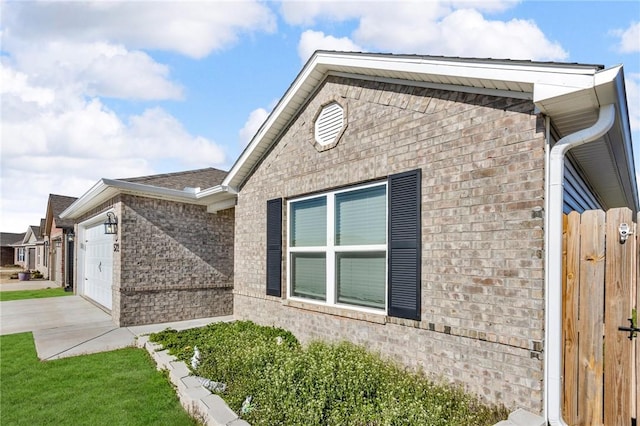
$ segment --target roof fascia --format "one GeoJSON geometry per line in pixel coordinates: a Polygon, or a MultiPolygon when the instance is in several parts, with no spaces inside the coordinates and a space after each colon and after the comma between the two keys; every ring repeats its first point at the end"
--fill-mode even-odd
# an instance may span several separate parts
{"type": "Polygon", "coordinates": [[[22,244],[26,244],[28,243],[30,238],[33,233],[31,226],[28,226],[27,230],[24,237],[23,236],[22,244]]]}
{"type": "Polygon", "coordinates": [[[192,189],[188,190],[178,190],[130,182],[119,180],[103,178],[99,181],[88,191],[60,214],[61,218],[75,219],[101,203],[106,201],[120,194],[127,194],[138,195],[150,198],[162,199],[192,204],[208,205],[208,203],[216,201],[220,194],[229,194],[235,197],[235,192],[231,191],[227,188],[219,185],[197,192],[192,189]]]}
{"type": "Polygon", "coordinates": [[[622,174],[621,179],[622,186],[635,207],[635,211],[640,210],[640,205],[635,168],[635,162],[631,130],[624,77],[623,66],[619,65],[596,74],[595,83],[595,89],[600,105],[615,104],[617,116],[615,124],[617,125],[623,140],[623,153],[614,153],[614,157],[618,166],[626,165],[626,167],[617,167],[622,174]]]}

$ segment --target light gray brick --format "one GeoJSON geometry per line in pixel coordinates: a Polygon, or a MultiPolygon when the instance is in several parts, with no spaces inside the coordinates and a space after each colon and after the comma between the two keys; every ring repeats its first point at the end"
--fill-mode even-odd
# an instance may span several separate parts
{"type": "MultiPolygon", "coordinates": [[[[531,102],[438,90],[390,86],[382,82],[366,82],[330,76],[242,187],[236,208],[234,314],[240,319],[251,319],[262,324],[285,327],[306,343],[312,339],[347,340],[362,344],[388,358],[459,383],[488,400],[537,412],[542,410],[541,378],[542,360],[531,356],[532,341],[541,341],[543,334],[543,261],[543,219],[531,215],[544,206],[544,135],[531,102]],[[422,168],[422,319],[417,325],[391,319],[378,323],[359,318],[348,310],[335,312],[309,306],[302,310],[265,295],[265,201],[278,197],[288,198],[375,179],[416,168],[422,168]],[[313,118],[321,104],[342,94],[347,86],[348,128],[337,147],[320,153],[305,139],[312,135],[313,118]]],[[[283,278],[288,269],[283,262],[283,278]]]]}

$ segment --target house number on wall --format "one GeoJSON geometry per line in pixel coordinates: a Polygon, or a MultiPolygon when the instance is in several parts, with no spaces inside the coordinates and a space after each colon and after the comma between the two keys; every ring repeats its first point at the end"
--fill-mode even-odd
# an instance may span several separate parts
{"type": "Polygon", "coordinates": [[[113,247],[113,251],[116,252],[120,252],[118,251],[120,250],[119,243],[114,243],[113,247]]]}

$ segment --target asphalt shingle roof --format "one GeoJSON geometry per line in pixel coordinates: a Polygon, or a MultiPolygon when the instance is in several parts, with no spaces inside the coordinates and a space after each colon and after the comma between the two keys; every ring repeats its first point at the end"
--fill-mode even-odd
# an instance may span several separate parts
{"type": "Polygon", "coordinates": [[[22,243],[26,233],[11,233],[1,232],[0,235],[0,246],[5,247],[5,246],[9,246],[15,243],[22,243]]]}
{"type": "Polygon", "coordinates": [[[78,199],[75,197],[64,196],[62,195],[50,194],[49,199],[48,211],[47,214],[49,214],[49,208],[51,211],[51,213],[56,222],[56,226],[59,228],[72,228],[74,224],[74,219],[61,219],[60,214],[74,202],[78,199]]]}
{"type": "Polygon", "coordinates": [[[171,189],[182,190],[187,187],[198,188],[204,189],[220,185],[228,173],[225,171],[213,168],[204,168],[195,170],[155,175],[130,178],[118,179],[118,180],[135,183],[171,189]]]}

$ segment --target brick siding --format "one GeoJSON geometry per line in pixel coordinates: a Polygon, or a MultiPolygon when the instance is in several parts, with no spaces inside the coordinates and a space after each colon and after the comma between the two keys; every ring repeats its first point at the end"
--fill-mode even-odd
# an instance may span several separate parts
{"type": "Polygon", "coordinates": [[[234,209],[228,209],[212,214],[206,212],[206,207],[129,195],[122,195],[93,210],[83,218],[87,219],[113,206],[119,219],[119,252],[114,253],[112,318],[120,326],[126,326],[175,321],[232,314],[234,209]]]}
{"type": "MultiPolygon", "coordinates": [[[[242,186],[236,208],[234,313],[238,317],[289,328],[304,342],[313,339],[352,340],[412,367],[421,367],[426,373],[457,382],[492,402],[503,402],[511,408],[521,407],[541,413],[542,403],[544,295],[543,258],[544,135],[542,119],[535,115],[532,101],[329,77],[242,186]],[[266,200],[278,197],[293,197],[376,179],[417,168],[422,168],[422,321],[409,321],[345,309],[324,307],[265,296],[266,200]],[[321,105],[334,99],[346,109],[347,127],[337,147],[320,152],[314,146],[313,119],[321,105]]],[[[283,262],[283,290],[286,286],[287,264],[283,262]]],[[[284,216],[285,243],[287,229],[284,216]]]]}

